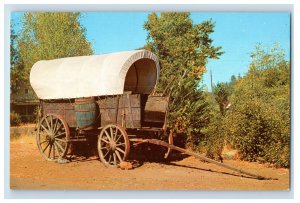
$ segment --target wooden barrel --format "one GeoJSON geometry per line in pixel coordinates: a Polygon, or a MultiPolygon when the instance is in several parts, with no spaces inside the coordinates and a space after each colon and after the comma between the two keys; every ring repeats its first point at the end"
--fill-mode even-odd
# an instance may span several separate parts
{"type": "Polygon", "coordinates": [[[80,128],[84,128],[93,126],[94,123],[96,118],[96,103],[94,97],[90,97],[86,98],[81,98],[75,99],[75,113],[77,126],[80,128]]]}

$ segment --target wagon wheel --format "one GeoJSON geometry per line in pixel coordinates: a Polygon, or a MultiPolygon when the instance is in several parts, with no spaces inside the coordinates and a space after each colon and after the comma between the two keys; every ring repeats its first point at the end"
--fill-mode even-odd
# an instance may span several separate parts
{"type": "Polygon", "coordinates": [[[124,128],[120,127],[121,126],[111,124],[104,127],[101,131],[98,140],[98,151],[100,159],[103,164],[107,166],[118,167],[121,161],[122,161],[126,160],[129,154],[130,150],[130,145],[128,137],[126,132],[124,128]]]}
{"type": "Polygon", "coordinates": [[[43,157],[44,158],[49,161],[55,161],[66,156],[69,146],[70,133],[69,128],[65,120],[59,116],[57,115],[52,114],[48,114],[42,118],[38,126],[38,129],[36,137],[38,148],[43,157]]]}
{"type": "MultiPolygon", "coordinates": [[[[168,143],[172,145],[173,145],[173,141],[174,143],[173,138],[173,133],[171,129],[168,136],[168,143]]],[[[172,148],[168,148],[166,153],[165,153],[164,157],[166,160],[169,156],[172,150],[170,149],[172,148]]]]}

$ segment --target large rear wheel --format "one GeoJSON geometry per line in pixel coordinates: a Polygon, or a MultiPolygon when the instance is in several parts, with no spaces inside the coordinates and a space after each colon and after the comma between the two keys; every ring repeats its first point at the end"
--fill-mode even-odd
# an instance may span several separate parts
{"type": "Polygon", "coordinates": [[[69,145],[70,133],[69,128],[66,122],[63,118],[58,115],[50,114],[48,114],[42,118],[38,126],[38,128],[36,138],[38,148],[44,159],[48,160],[49,161],[55,161],[57,160],[65,157],[68,151],[69,145]]]}

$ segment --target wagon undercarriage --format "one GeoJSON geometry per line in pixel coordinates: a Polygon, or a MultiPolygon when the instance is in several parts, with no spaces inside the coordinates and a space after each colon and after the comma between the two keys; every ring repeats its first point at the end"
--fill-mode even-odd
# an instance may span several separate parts
{"type": "MultiPolygon", "coordinates": [[[[144,143],[145,138],[159,138],[168,136],[169,143],[173,145],[173,139],[171,131],[168,133],[164,128],[150,128],[146,127],[144,128],[128,129],[116,124],[109,124],[103,127],[100,127],[96,129],[70,129],[65,120],[61,116],[53,114],[48,114],[42,118],[38,126],[36,138],[39,150],[44,158],[49,161],[56,161],[65,157],[68,153],[70,144],[77,142],[86,142],[90,140],[90,138],[97,136],[97,145],[99,158],[104,165],[108,166],[117,167],[120,163],[128,158],[130,152],[130,148],[144,143]]],[[[165,155],[165,159],[169,155],[170,151],[169,149],[165,155]]]]}

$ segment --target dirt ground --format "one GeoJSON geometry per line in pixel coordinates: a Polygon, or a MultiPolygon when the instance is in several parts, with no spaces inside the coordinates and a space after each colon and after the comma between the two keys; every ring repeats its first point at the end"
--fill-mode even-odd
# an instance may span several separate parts
{"type": "MultiPolygon", "coordinates": [[[[132,170],[124,170],[112,168],[107,168],[100,163],[97,156],[91,156],[87,158],[80,156],[73,158],[71,162],[64,164],[60,164],[44,160],[40,155],[35,142],[35,138],[20,139],[11,141],[10,146],[10,187],[17,190],[24,189],[63,189],[72,190],[76,189],[111,190],[289,190],[289,170],[281,168],[272,168],[262,164],[240,161],[224,160],[225,163],[256,174],[273,178],[278,180],[259,180],[248,177],[242,177],[237,173],[213,164],[200,161],[196,158],[174,153],[177,158],[170,162],[152,162],[142,159],[135,161],[135,168],[132,170]]],[[[134,151],[131,153],[139,153],[134,151]]]]}

